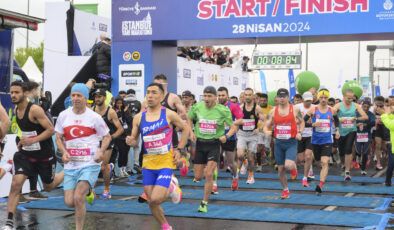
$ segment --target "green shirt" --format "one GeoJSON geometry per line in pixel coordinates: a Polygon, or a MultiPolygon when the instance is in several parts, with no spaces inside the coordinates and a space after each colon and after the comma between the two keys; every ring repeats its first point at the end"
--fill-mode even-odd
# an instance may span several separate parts
{"type": "Polygon", "coordinates": [[[225,134],[225,130],[224,121],[227,125],[231,125],[233,122],[231,113],[228,107],[224,106],[220,104],[216,104],[213,108],[207,108],[204,102],[199,102],[194,105],[189,111],[188,115],[191,120],[197,120],[194,131],[197,138],[204,139],[218,139],[225,134]]]}

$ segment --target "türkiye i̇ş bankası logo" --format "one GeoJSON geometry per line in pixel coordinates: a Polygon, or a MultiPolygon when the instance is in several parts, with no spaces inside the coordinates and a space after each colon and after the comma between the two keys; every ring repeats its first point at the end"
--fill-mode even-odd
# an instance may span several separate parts
{"type": "Polygon", "coordinates": [[[125,52],[123,55],[123,60],[125,61],[129,61],[131,58],[131,53],[129,52],[125,52]]]}
{"type": "Polygon", "coordinates": [[[132,12],[137,16],[141,14],[142,16],[144,13],[144,11],[148,11],[147,12],[146,16],[141,19],[143,20],[126,21],[122,21],[122,35],[125,36],[135,36],[148,35],[152,35],[152,21],[150,13],[150,11],[153,11],[157,9],[156,6],[141,6],[138,1],[133,7],[119,7],[119,11],[128,11],[132,12]]]}

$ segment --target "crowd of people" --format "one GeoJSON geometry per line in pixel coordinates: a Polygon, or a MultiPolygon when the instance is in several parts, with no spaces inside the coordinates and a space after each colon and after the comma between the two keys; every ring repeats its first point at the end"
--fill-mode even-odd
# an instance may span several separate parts
{"type": "MultiPolygon", "coordinates": [[[[344,181],[350,183],[356,172],[363,176],[367,175],[367,166],[382,170],[387,165],[385,186],[390,186],[394,165],[394,158],[391,142],[394,135],[394,95],[386,99],[380,96],[370,99],[358,100],[352,90],[345,90],[342,100],[331,98],[328,88],[311,89],[290,101],[288,89],[278,89],[274,107],[268,104],[268,95],[247,88],[237,97],[225,87],[214,88],[208,85],[203,91],[203,101],[197,103],[194,96],[189,90],[178,96],[167,91],[168,83],[165,75],[161,74],[154,77],[154,82],[146,86],[146,99],[141,102],[137,100],[134,90],[120,91],[114,99],[105,89],[94,87],[94,80],[89,80],[86,84],[76,83],[70,85],[70,96],[65,102],[65,110],[59,114],[55,123],[42,107],[42,103],[36,105],[28,96],[33,91],[28,83],[16,82],[11,83],[11,100],[16,107],[14,111],[20,134],[17,144],[18,152],[0,168],[0,178],[10,171],[14,176],[8,199],[6,224],[2,229],[13,229],[16,208],[21,197],[21,188],[27,179],[36,187],[37,182],[31,179],[40,175],[46,191],[50,191],[63,182],[64,201],[67,206],[75,209],[76,229],[83,229],[86,212],[85,199],[91,206],[96,198],[94,188],[101,172],[105,189],[99,198],[111,199],[110,185],[116,161],[118,165],[117,177],[127,177],[135,173],[142,174],[144,193],[140,195],[139,202],[148,204],[152,214],[164,230],[172,229],[165,217],[161,204],[170,197],[173,203],[181,202],[182,192],[173,171],[179,169],[182,178],[189,174],[189,169],[193,169],[193,182],[200,183],[205,177],[203,198],[196,211],[206,213],[211,195],[220,195],[217,184],[219,170],[223,169],[232,174],[231,190],[235,192],[239,186],[239,174],[248,174],[246,184],[255,184],[254,175],[265,167],[277,168],[279,180],[283,188],[280,199],[290,199],[290,193],[287,183],[287,171],[295,182],[299,173],[303,176],[299,183],[304,187],[310,187],[309,182],[314,179],[313,168],[321,168],[319,181],[314,190],[317,196],[323,194],[330,164],[339,164],[343,171],[344,181]],[[56,174],[55,148],[52,139],[53,134],[65,170],[56,174]]],[[[2,105],[0,111],[0,141],[4,138],[11,123],[2,105]]]]}

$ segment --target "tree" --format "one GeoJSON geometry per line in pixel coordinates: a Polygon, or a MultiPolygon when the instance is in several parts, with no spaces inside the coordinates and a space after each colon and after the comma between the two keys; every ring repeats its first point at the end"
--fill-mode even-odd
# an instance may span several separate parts
{"type": "Polygon", "coordinates": [[[15,53],[14,55],[16,60],[20,66],[21,67],[24,65],[27,60],[29,56],[33,56],[32,57],[40,71],[43,72],[43,51],[44,45],[42,41],[39,47],[32,48],[34,47],[22,48],[17,48],[15,53]]]}

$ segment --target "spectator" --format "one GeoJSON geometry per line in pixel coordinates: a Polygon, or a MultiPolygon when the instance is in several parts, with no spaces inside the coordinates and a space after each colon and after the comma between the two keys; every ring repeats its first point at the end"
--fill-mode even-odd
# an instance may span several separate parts
{"type": "Polygon", "coordinates": [[[294,104],[299,104],[303,102],[303,99],[301,94],[296,94],[294,97],[294,104]]]}
{"type": "Polygon", "coordinates": [[[252,70],[253,69],[249,69],[248,66],[249,58],[248,56],[244,56],[242,60],[243,60],[241,64],[242,71],[247,72],[251,72],[252,70]]]}
{"type": "Polygon", "coordinates": [[[97,55],[96,64],[96,69],[99,77],[97,78],[97,82],[99,83],[104,82],[108,84],[107,90],[110,90],[111,86],[110,87],[111,73],[111,49],[110,44],[111,40],[109,38],[105,38],[103,42],[98,43],[96,50],[97,55]]]}
{"type": "Polygon", "coordinates": [[[133,117],[141,111],[141,103],[136,97],[136,93],[134,89],[130,89],[127,91],[127,95],[124,99],[126,106],[128,110],[132,116],[133,117]]]}
{"type": "Polygon", "coordinates": [[[128,94],[126,92],[122,90],[123,91],[119,91],[118,96],[122,97],[123,100],[126,96],[128,94]]]}

